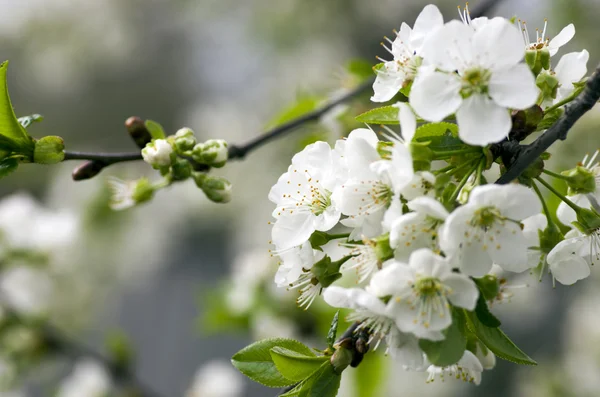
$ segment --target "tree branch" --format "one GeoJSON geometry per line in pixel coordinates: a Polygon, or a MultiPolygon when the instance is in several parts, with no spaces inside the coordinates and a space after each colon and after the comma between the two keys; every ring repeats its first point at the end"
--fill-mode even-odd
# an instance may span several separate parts
{"type": "Polygon", "coordinates": [[[587,82],[584,90],[571,104],[566,106],[564,114],[559,118],[557,122],[548,129],[531,144],[521,147],[507,171],[495,182],[499,184],[506,184],[517,178],[523,172],[543,153],[554,143],[558,140],[565,140],[567,136],[568,132],[579,118],[593,107],[600,98],[600,64],[587,82]]]}
{"type": "Polygon", "coordinates": [[[91,160],[104,163],[104,164],[108,165],[116,163],[121,162],[133,161],[142,160],[141,152],[108,153],[97,153],[85,152],[69,151],[65,151],[65,156],[64,161],[71,160],[91,160]]]}

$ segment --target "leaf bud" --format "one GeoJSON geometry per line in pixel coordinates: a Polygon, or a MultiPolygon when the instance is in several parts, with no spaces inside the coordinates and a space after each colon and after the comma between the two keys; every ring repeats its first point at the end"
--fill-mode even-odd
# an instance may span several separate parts
{"type": "Polygon", "coordinates": [[[140,117],[132,116],[125,121],[125,126],[130,136],[138,147],[138,148],[143,149],[147,144],[151,142],[152,137],[146,126],[144,122],[140,117]]]}
{"type": "Polygon", "coordinates": [[[42,164],[55,164],[63,161],[65,156],[64,151],[64,142],[62,138],[57,136],[47,136],[35,141],[34,154],[33,158],[35,163],[42,164]]]}

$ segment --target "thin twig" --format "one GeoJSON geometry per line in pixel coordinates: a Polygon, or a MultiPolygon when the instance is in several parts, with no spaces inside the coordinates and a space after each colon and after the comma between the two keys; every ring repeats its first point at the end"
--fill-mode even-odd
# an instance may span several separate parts
{"type": "Polygon", "coordinates": [[[108,165],[116,163],[121,162],[133,161],[142,160],[141,152],[108,153],[95,153],[87,152],[69,151],[65,151],[65,156],[64,161],[71,160],[90,160],[102,162],[108,165]]]}
{"type": "Polygon", "coordinates": [[[557,122],[548,129],[531,144],[523,147],[516,156],[509,169],[495,182],[499,184],[506,184],[517,178],[523,172],[537,159],[554,143],[558,140],[565,140],[569,131],[577,120],[593,107],[600,98],[600,64],[587,82],[584,90],[571,104],[566,106],[564,114],[559,118],[557,122]]]}

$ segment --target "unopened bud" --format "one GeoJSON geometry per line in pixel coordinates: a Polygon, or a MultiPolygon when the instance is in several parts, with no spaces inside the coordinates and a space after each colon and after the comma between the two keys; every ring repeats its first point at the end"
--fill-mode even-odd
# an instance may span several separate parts
{"type": "Polygon", "coordinates": [[[74,181],[78,181],[90,179],[99,174],[105,166],[105,164],[99,161],[91,160],[92,161],[87,161],[83,163],[74,169],[72,173],[72,178],[74,181]]]}
{"type": "Polygon", "coordinates": [[[173,148],[166,140],[162,139],[157,139],[147,144],[145,148],[141,151],[144,161],[156,168],[168,166],[171,164],[171,156],[173,152],[173,148]]]}
{"type": "Polygon", "coordinates": [[[344,347],[340,347],[335,351],[330,360],[331,364],[333,367],[336,373],[340,374],[352,363],[353,359],[353,353],[351,350],[344,347]]]}
{"type": "Polygon", "coordinates": [[[36,141],[34,149],[34,162],[40,164],[55,164],[63,161],[65,156],[64,151],[64,142],[62,138],[57,136],[46,136],[36,141]]]}
{"type": "Polygon", "coordinates": [[[561,174],[568,178],[564,180],[568,186],[570,195],[579,194],[592,193],[596,191],[596,184],[595,177],[594,173],[590,170],[582,166],[576,166],[576,167],[562,172],[561,174]]]}
{"type": "Polygon", "coordinates": [[[181,153],[192,150],[196,144],[196,139],[193,131],[189,128],[185,127],[178,130],[175,135],[174,142],[176,150],[181,153]]]}
{"type": "Polygon", "coordinates": [[[173,162],[171,167],[172,175],[173,179],[179,181],[184,180],[190,177],[192,172],[192,167],[188,161],[184,159],[178,158],[173,162]]]}
{"type": "Polygon", "coordinates": [[[541,90],[542,95],[544,99],[555,99],[557,94],[559,83],[558,79],[553,72],[544,71],[538,75],[536,79],[536,83],[537,87],[541,90]]]}
{"type": "Polygon", "coordinates": [[[132,116],[125,121],[125,126],[129,134],[134,141],[137,146],[141,149],[145,148],[146,145],[151,142],[152,138],[151,134],[146,127],[144,122],[140,117],[132,116]]]}
{"type": "Polygon", "coordinates": [[[211,201],[218,203],[226,203],[230,201],[232,196],[232,184],[226,179],[221,177],[211,176],[201,173],[194,174],[194,179],[197,185],[211,201]]]}
{"type": "Polygon", "coordinates": [[[217,168],[223,167],[226,163],[228,158],[228,145],[226,141],[219,139],[212,139],[203,143],[199,143],[194,147],[192,155],[193,159],[201,163],[217,168]]]}

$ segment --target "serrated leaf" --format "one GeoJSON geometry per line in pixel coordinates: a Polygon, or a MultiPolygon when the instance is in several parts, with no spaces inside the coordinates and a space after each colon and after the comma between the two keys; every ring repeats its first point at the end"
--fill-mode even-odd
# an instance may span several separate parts
{"type": "Polygon", "coordinates": [[[275,347],[270,350],[272,359],[281,375],[287,379],[297,382],[301,381],[309,377],[318,370],[324,361],[328,361],[330,359],[325,356],[309,356],[281,347],[275,347]]]}
{"type": "Polygon", "coordinates": [[[14,112],[8,92],[7,81],[7,73],[8,61],[0,64],[0,148],[22,154],[29,158],[33,155],[34,142],[28,134],[23,126],[19,122],[14,112]]]}
{"type": "Polygon", "coordinates": [[[443,332],[445,339],[441,341],[432,341],[424,339],[419,339],[419,346],[426,354],[429,361],[434,365],[442,367],[452,365],[458,362],[466,349],[467,341],[464,330],[464,316],[459,310],[453,310],[452,315],[452,324],[443,332]]]}
{"type": "Polygon", "coordinates": [[[491,313],[489,309],[486,301],[482,293],[480,293],[477,302],[475,310],[477,317],[481,322],[484,326],[495,328],[499,327],[501,324],[500,320],[491,313]]]}
{"type": "Polygon", "coordinates": [[[164,139],[166,136],[164,129],[159,123],[152,120],[145,120],[145,125],[150,134],[153,139],[164,139]]]}
{"type": "Polygon", "coordinates": [[[333,349],[333,346],[335,343],[337,335],[338,324],[339,320],[339,309],[334,316],[332,320],[330,328],[327,337],[328,344],[329,348],[333,349]]]}
{"type": "Polygon", "coordinates": [[[532,359],[515,345],[499,328],[490,327],[483,325],[474,312],[465,311],[468,329],[475,334],[482,343],[497,356],[505,360],[519,364],[530,365],[537,365],[537,362],[532,359]]]}
{"type": "Polygon", "coordinates": [[[356,121],[364,123],[373,124],[399,124],[399,112],[398,108],[390,105],[372,109],[356,117],[356,121]]]}
{"type": "Polygon", "coordinates": [[[287,349],[310,357],[315,355],[311,349],[296,340],[280,338],[273,338],[256,342],[241,350],[232,357],[232,364],[242,373],[254,381],[269,387],[284,387],[292,385],[297,382],[286,378],[279,372],[271,356],[271,349],[275,347],[282,347],[287,349]]]}
{"type": "Polygon", "coordinates": [[[15,171],[17,168],[19,163],[17,159],[13,158],[7,158],[0,161],[0,178],[3,178],[15,171]]]}

